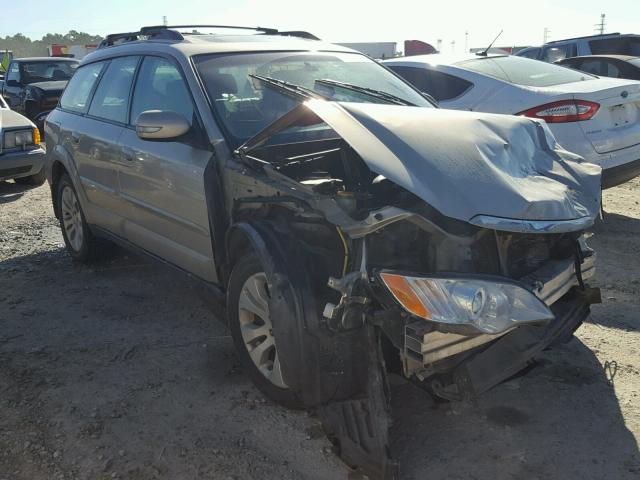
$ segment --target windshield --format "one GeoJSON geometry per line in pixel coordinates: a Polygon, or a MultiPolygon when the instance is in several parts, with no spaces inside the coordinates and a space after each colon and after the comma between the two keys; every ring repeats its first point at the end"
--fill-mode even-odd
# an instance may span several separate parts
{"type": "Polygon", "coordinates": [[[21,63],[21,79],[23,84],[28,84],[47,81],[64,81],[70,79],[78,65],[78,62],[60,61],[52,61],[48,62],[25,62],[21,63]]]}
{"type": "Polygon", "coordinates": [[[458,62],[454,65],[479,73],[486,75],[517,85],[532,87],[545,87],[594,79],[598,77],[574,70],[540,61],[516,56],[502,56],[474,59],[458,62]]]}
{"type": "Polygon", "coordinates": [[[298,100],[259,80],[255,76],[280,80],[315,91],[322,97],[340,101],[375,103],[395,103],[393,97],[414,105],[429,107],[434,106],[418,92],[376,62],[361,54],[324,52],[266,52],[262,53],[200,55],[194,58],[197,70],[213,103],[214,110],[237,147],[296,106],[298,100]],[[379,96],[372,92],[352,89],[347,86],[365,87],[383,93],[379,96]],[[340,82],[343,86],[330,84],[321,80],[340,82]]]}

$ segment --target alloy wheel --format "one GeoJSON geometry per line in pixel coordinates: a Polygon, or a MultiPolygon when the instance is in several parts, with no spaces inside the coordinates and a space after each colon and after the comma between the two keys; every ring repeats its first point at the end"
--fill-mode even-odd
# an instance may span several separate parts
{"type": "Polygon", "coordinates": [[[280,388],[288,388],[283,379],[269,310],[269,294],[265,272],[260,272],[250,276],[243,285],[239,298],[239,316],[240,330],[244,344],[252,361],[257,368],[271,383],[280,388]]]}
{"type": "Polygon", "coordinates": [[[74,191],[69,186],[65,186],[62,192],[61,199],[61,211],[63,224],[67,239],[73,250],[77,252],[81,250],[83,243],[84,236],[82,216],[78,201],[74,191]]]}

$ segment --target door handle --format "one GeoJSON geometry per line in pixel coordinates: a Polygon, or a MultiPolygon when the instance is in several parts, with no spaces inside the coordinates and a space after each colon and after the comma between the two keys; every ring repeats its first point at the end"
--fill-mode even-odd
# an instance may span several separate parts
{"type": "Polygon", "coordinates": [[[122,148],[122,155],[125,161],[130,162],[134,161],[135,157],[135,153],[133,149],[127,147],[123,147],[125,148],[122,148]]]}

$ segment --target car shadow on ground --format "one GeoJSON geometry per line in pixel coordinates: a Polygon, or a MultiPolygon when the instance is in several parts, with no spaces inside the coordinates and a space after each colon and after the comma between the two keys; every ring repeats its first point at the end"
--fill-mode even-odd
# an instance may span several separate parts
{"type": "Polygon", "coordinates": [[[637,478],[640,473],[640,454],[636,440],[626,426],[612,385],[594,354],[576,338],[568,344],[543,354],[535,367],[525,375],[511,380],[484,394],[474,403],[434,403],[426,393],[412,385],[406,384],[395,392],[393,402],[395,423],[392,430],[393,450],[400,461],[403,479],[433,478],[454,479],[544,479],[567,478],[598,479],[608,478],[625,479],[637,478]]]}
{"type": "Polygon", "coordinates": [[[14,183],[15,182],[0,181],[0,205],[12,202],[17,200],[23,196],[26,192],[30,190],[39,187],[34,185],[22,185],[14,183]]]}
{"type": "Polygon", "coordinates": [[[590,321],[606,327],[628,331],[633,330],[640,331],[640,324],[637,313],[640,294],[640,256],[637,250],[637,239],[640,234],[640,219],[614,213],[605,213],[604,221],[597,224],[594,230],[595,235],[587,241],[597,254],[595,279],[591,283],[601,289],[603,303],[592,307],[593,314],[590,321]]]}
{"type": "Polygon", "coordinates": [[[595,233],[605,235],[615,233],[640,233],[640,219],[623,215],[616,213],[607,212],[605,211],[603,215],[603,220],[597,223],[596,227],[594,230],[595,233]]]}

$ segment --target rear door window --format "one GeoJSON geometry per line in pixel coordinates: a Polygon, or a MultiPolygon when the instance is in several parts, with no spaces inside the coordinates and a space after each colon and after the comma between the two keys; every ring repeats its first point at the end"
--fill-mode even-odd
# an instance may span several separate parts
{"type": "Polygon", "coordinates": [[[577,56],[577,47],[575,43],[565,43],[567,44],[554,45],[548,46],[543,48],[542,56],[541,60],[551,63],[553,63],[566,58],[577,56]]]}
{"type": "Polygon", "coordinates": [[[66,110],[77,113],[86,113],[91,93],[100,75],[107,62],[97,62],[79,68],[69,82],[60,100],[60,106],[66,110]]]}
{"type": "Polygon", "coordinates": [[[172,111],[182,115],[193,124],[194,106],[187,86],[178,68],[168,60],[158,57],[146,57],[143,62],[136,83],[132,104],[130,121],[133,125],[141,112],[152,110],[172,111]]]}
{"type": "Polygon", "coordinates": [[[126,123],[131,89],[134,76],[140,57],[124,57],[113,59],[110,63],[101,79],[90,106],[88,114],[101,119],[122,123],[126,123]]]}
{"type": "Polygon", "coordinates": [[[418,67],[394,66],[389,67],[422,92],[428,93],[438,101],[444,101],[453,99],[460,96],[473,86],[473,84],[458,77],[443,73],[418,67]]]}
{"type": "Polygon", "coordinates": [[[575,67],[584,72],[596,75],[602,76],[606,76],[607,72],[606,64],[603,60],[599,59],[584,59],[575,67]]]}

